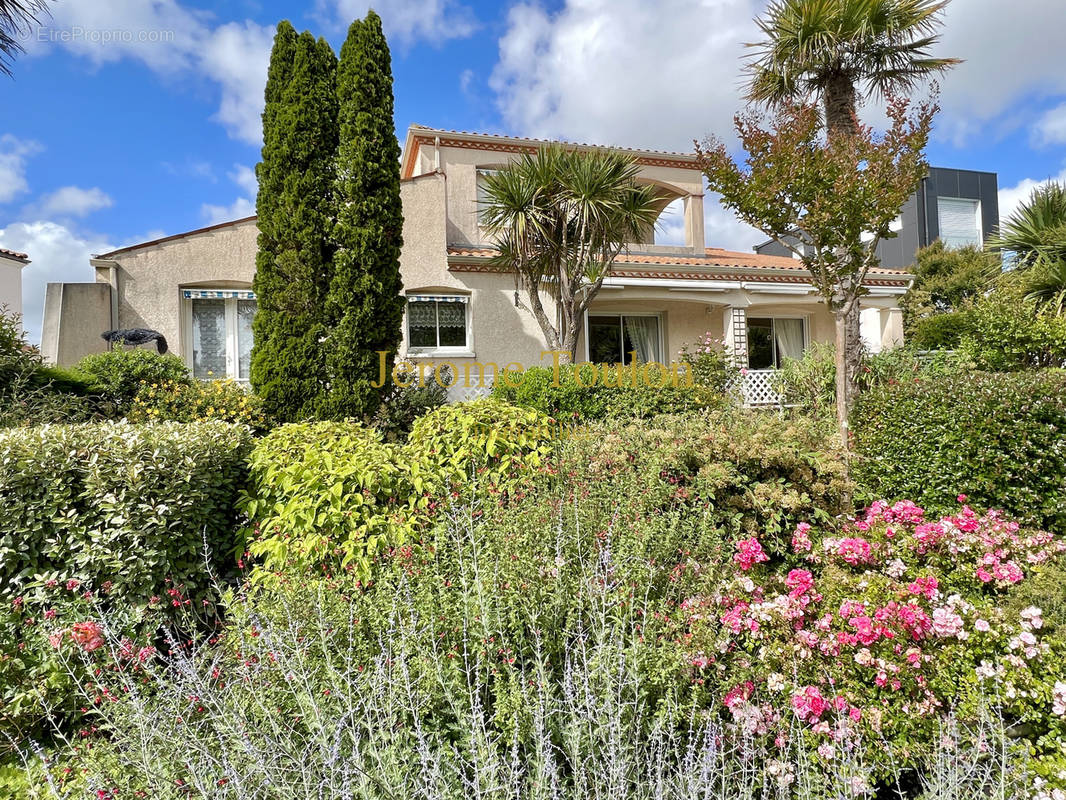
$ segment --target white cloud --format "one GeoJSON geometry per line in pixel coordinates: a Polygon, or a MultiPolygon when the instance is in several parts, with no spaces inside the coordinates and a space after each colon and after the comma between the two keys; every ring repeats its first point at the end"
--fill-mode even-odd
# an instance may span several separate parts
{"type": "Polygon", "coordinates": [[[653,148],[691,151],[693,141],[711,133],[732,140],[732,117],[742,104],[744,43],[759,38],[752,20],[763,5],[752,0],[663,0],[654,4],[640,0],[571,0],[555,15],[529,2],[514,6],[509,13],[507,30],[499,42],[499,60],[490,80],[507,126],[524,135],[653,148]]]}
{"type": "Polygon", "coordinates": [[[1032,120],[1023,104],[1035,98],[1066,94],[1066,49],[1062,48],[1061,35],[1065,18],[1062,0],[1026,0],[1009,8],[1000,0],[952,0],[945,11],[943,35],[937,54],[966,60],[940,79],[943,115],[937,124],[959,145],[975,137],[995,136],[1032,120]]]}
{"type": "Polygon", "coordinates": [[[93,212],[113,205],[112,197],[97,187],[86,189],[75,186],[67,186],[56,190],[38,199],[22,216],[43,219],[51,217],[83,217],[93,212]]]}
{"type": "Polygon", "coordinates": [[[185,8],[175,0],[110,0],[106,3],[66,3],[55,6],[54,17],[36,31],[27,46],[28,52],[40,54],[53,47],[62,47],[98,66],[126,59],[138,61],[167,79],[194,73],[217,84],[220,90],[219,109],[215,117],[233,137],[251,144],[259,143],[261,136],[260,118],[266,75],[274,28],[249,21],[227,23],[213,28],[209,13],[185,8]]]}
{"type": "Polygon", "coordinates": [[[215,118],[224,125],[233,137],[252,144],[261,144],[261,116],[264,104],[264,90],[275,29],[247,22],[243,24],[229,23],[211,32],[200,54],[200,67],[204,73],[219,83],[222,90],[219,110],[215,118]]]}
{"type": "Polygon", "coordinates": [[[0,138],[0,203],[9,202],[19,195],[27,191],[29,187],[26,178],[26,163],[29,158],[42,150],[41,145],[34,141],[20,139],[10,134],[2,134],[0,138]]]}
{"type": "Polygon", "coordinates": [[[378,0],[371,2],[364,0],[317,0],[317,10],[336,26],[346,28],[352,20],[364,17],[369,9],[373,8],[382,18],[383,28],[388,36],[402,46],[408,46],[417,40],[424,40],[432,44],[439,44],[450,39],[464,38],[472,34],[477,26],[473,13],[469,7],[452,0],[378,0]]]}
{"type": "Polygon", "coordinates": [[[1034,189],[1049,181],[1066,182],[1066,167],[1063,167],[1057,175],[1049,175],[1041,179],[1026,178],[1012,187],[1000,188],[998,192],[999,215],[1001,222],[1006,220],[1019,206],[1027,200],[1034,189]]]}
{"type": "Polygon", "coordinates": [[[96,234],[80,234],[56,222],[13,222],[0,230],[0,247],[27,253],[32,262],[23,269],[23,325],[31,342],[39,342],[40,336],[46,287],[47,282],[92,282],[94,278],[88,260],[92,253],[105,252],[115,248],[103,237],[96,234]]]}
{"type": "Polygon", "coordinates": [[[245,165],[236,164],[228,176],[242,191],[243,195],[239,197],[231,204],[227,206],[222,205],[202,204],[201,213],[209,225],[255,215],[255,200],[258,189],[257,179],[253,169],[245,165]]]}
{"type": "Polygon", "coordinates": [[[1066,144],[1066,103],[1063,103],[1045,112],[1035,124],[1032,138],[1035,144],[1039,146],[1057,144],[1066,144]]]}

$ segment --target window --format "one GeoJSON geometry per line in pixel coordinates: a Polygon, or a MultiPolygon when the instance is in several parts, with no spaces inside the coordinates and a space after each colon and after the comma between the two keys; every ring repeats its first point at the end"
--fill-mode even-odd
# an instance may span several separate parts
{"type": "Polygon", "coordinates": [[[981,229],[979,221],[979,204],[978,200],[955,198],[937,197],[940,240],[948,247],[960,247],[968,245],[980,246],[982,242],[981,229]]]}
{"type": "Polygon", "coordinates": [[[765,318],[747,317],[747,330],[748,366],[751,369],[763,369],[780,368],[784,358],[798,359],[802,357],[806,342],[806,320],[801,318],[765,318]]]}
{"type": "Polygon", "coordinates": [[[496,169],[486,169],[478,168],[476,174],[476,192],[477,214],[479,229],[483,229],[482,215],[488,203],[488,197],[485,184],[485,178],[498,172],[496,169]]]}
{"type": "Polygon", "coordinates": [[[246,290],[186,290],[182,291],[186,309],[187,351],[189,365],[195,378],[205,379],[229,378],[245,382],[249,377],[252,342],[252,322],[256,309],[255,295],[246,290]]]}
{"type": "Polygon", "coordinates": [[[587,335],[589,359],[592,363],[630,364],[635,354],[638,362],[659,361],[661,351],[660,320],[658,315],[618,314],[590,314],[587,318],[587,335]]]}
{"type": "Polygon", "coordinates": [[[407,298],[408,349],[412,351],[469,351],[468,297],[460,295],[414,295],[407,298]]]}

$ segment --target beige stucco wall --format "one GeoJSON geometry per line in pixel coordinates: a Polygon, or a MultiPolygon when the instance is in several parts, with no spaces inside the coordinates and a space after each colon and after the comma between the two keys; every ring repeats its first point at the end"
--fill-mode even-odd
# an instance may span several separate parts
{"type": "Polygon", "coordinates": [[[63,366],[72,366],[87,355],[106,351],[109,347],[100,335],[110,328],[111,306],[111,294],[108,287],[100,283],[48,283],[46,289],[41,348],[42,355],[48,363],[63,366]]]}
{"type": "MultiPolygon", "coordinates": [[[[188,357],[183,327],[183,308],[180,289],[189,287],[250,288],[254,275],[257,244],[257,229],[253,219],[233,225],[213,229],[125,252],[120,252],[105,260],[117,264],[117,328],[147,328],[159,331],[165,336],[172,352],[188,357]]],[[[105,284],[108,280],[107,269],[97,267],[96,280],[105,284]]]]}
{"type": "Polygon", "coordinates": [[[23,311],[22,298],[22,270],[25,266],[22,262],[13,260],[0,255],[0,308],[6,307],[7,313],[21,316],[23,311]]]}

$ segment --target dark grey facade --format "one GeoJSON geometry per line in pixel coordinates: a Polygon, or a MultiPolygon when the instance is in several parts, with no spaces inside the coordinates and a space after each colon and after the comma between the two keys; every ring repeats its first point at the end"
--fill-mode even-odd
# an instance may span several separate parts
{"type": "MultiPolygon", "coordinates": [[[[941,216],[950,213],[947,207],[954,201],[976,201],[976,211],[973,234],[977,243],[983,243],[993,232],[999,223],[997,173],[933,167],[922,181],[918,189],[905,203],[901,212],[901,225],[895,238],[880,241],[877,252],[881,266],[901,268],[913,264],[916,251],[941,238],[941,216]]],[[[757,253],[768,255],[791,255],[790,251],[774,240],[755,247],[757,253]]],[[[965,204],[957,203],[953,205],[965,208],[965,204]]]]}

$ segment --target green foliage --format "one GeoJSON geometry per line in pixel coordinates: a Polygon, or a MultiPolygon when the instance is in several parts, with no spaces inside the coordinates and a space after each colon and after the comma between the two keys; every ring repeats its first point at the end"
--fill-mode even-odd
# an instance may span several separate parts
{"type": "Polygon", "coordinates": [[[1058,316],[1051,310],[1040,310],[1031,302],[1024,299],[1016,286],[1004,286],[976,303],[967,314],[966,330],[957,348],[982,370],[995,371],[1012,371],[1048,367],[1060,367],[1066,365],[1066,318],[1058,316]]]}
{"type": "Polygon", "coordinates": [[[533,367],[510,377],[510,382],[498,378],[493,387],[492,396],[523,407],[535,409],[560,421],[576,420],[589,421],[610,418],[648,418],[663,414],[676,414],[723,406],[729,403],[729,386],[736,372],[719,349],[683,349],[677,370],[651,370],[643,376],[641,366],[596,365],[562,366],[558,368],[533,367]]]}
{"type": "Polygon", "coordinates": [[[836,394],[835,379],[836,372],[835,361],[835,348],[831,343],[812,342],[800,359],[785,358],[782,364],[775,388],[780,394],[782,404],[799,407],[819,415],[828,415],[833,413],[836,394]]]}
{"type": "Polygon", "coordinates": [[[267,570],[315,565],[367,575],[371,559],[385,547],[401,543],[414,531],[421,530],[441,507],[450,503],[453,491],[475,478],[479,496],[498,495],[513,490],[524,477],[523,472],[541,465],[550,448],[553,431],[544,415],[491,400],[440,407],[415,422],[406,445],[385,444],[379,433],[354,422],[291,424],[274,430],[260,442],[251,455],[251,487],[242,507],[257,525],[250,535],[249,552],[263,559],[267,570]]]}
{"type": "Polygon", "coordinates": [[[297,420],[316,416],[328,383],[322,342],[330,331],[325,308],[335,248],[331,238],[334,213],[333,192],[337,139],[336,58],[328,43],[305,32],[298,36],[290,23],[284,21],[278,24],[267,80],[263,118],[264,146],[256,171],[259,187],[257,202],[258,248],[253,286],[257,298],[250,378],[255,391],[262,397],[267,415],[280,420],[297,420]]]}
{"type": "Polygon", "coordinates": [[[644,241],[654,227],[663,205],[660,191],[654,185],[638,182],[639,166],[630,155],[608,150],[585,151],[552,145],[518,157],[502,169],[484,178],[485,204],[480,210],[480,223],[495,239],[499,252],[494,264],[514,274],[517,288],[525,294],[524,309],[531,313],[540,326],[547,349],[574,356],[582,318],[611,270],[616,258],[630,243],[644,241]],[[557,317],[545,311],[541,296],[550,293],[559,312],[557,317]]]}
{"type": "Polygon", "coordinates": [[[246,425],[257,432],[271,428],[271,422],[264,412],[262,399],[237,382],[228,380],[179,382],[166,380],[159,382],[142,382],[128,415],[130,422],[158,422],[163,421],[192,422],[216,420],[246,425]]]}
{"type": "Polygon", "coordinates": [[[1059,262],[1066,258],[1066,184],[1056,181],[1050,181],[1033,189],[1028,199],[1013,212],[1001,225],[996,236],[988,243],[992,247],[1006,251],[1015,269],[1023,271],[1038,265],[1059,262]]]}
{"type": "Polygon", "coordinates": [[[1066,373],[1056,370],[1007,374],[965,372],[883,386],[864,394],[857,404],[852,430],[857,453],[853,471],[866,499],[907,497],[932,510],[950,510],[958,493],[963,491],[976,506],[1003,508],[1027,522],[1053,530],[1066,531],[1066,373]]]}
{"type": "Polygon", "coordinates": [[[120,415],[129,410],[143,383],[151,384],[164,382],[183,383],[187,384],[192,382],[185,364],[180,358],[172,354],[161,355],[148,349],[119,347],[111,351],[84,356],[74,369],[72,379],[76,381],[82,376],[91,392],[113,404],[120,415]]]}
{"type": "Polygon", "coordinates": [[[337,247],[326,305],[330,328],[325,348],[330,387],[322,415],[331,418],[368,418],[376,412],[388,388],[371,386],[378,373],[379,351],[386,352],[386,373],[391,374],[395,353],[401,341],[404,303],[399,257],[402,244],[403,215],[400,197],[400,147],[396,138],[393,108],[391,58],[378,15],[371,10],[364,20],[353,22],[341,51],[336,86],[339,110],[339,138],[335,184],[336,221],[332,233],[337,247]]]}
{"type": "Polygon", "coordinates": [[[916,320],[907,340],[909,345],[921,350],[956,350],[970,331],[970,317],[967,310],[929,315],[916,320]]]}
{"type": "Polygon", "coordinates": [[[235,542],[236,499],[244,484],[249,435],[242,427],[216,423],[136,425],[121,423],[54,425],[0,432],[0,550],[0,731],[30,728],[43,712],[39,692],[62,714],[75,710],[68,674],[46,641],[31,640],[25,634],[48,617],[45,612],[91,588],[101,591],[97,604],[129,617],[172,588],[204,611],[214,600],[204,560],[208,557],[217,577],[230,573],[235,542]]]}
{"type": "MultiPolygon", "coordinates": [[[[406,387],[397,385],[392,388],[379,407],[372,420],[372,426],[380,432],[387,441],[405,441],[416,419],[428,412],[447,403],[447,389],[435,380],[427,380],[423,386],[416,384],[406,387]]],[[[450,376],[441,380],[445,385],[450,380],[450,376]]]]}
{"type": "Polygon", "coordinates": [[[66,370],[45,366],[39,350],[29,345],[17,317],[6,313],[0,307],[0,428],[55,422],[74,422],[87,420],[97,413],[97,402],[85,396],[92,393],[94,385],[88,377],[66,370]]]}
{"type": "MultiPolygon", "coordinates": [[[[912,285],[899,302],[903,313],[905,340],[923,349],[941,349],[938,340],[961,323],[961,318],[954,315],[966,308],[968,304],[984,295],[992,286],[994,277],[1001,271],[1001,260],[998,254],[987,253],[975,247],[948,248],[939,240],[917,252],[914,265],[909,269],[915,277],[912,285]],[[955,324],[939,319],[945,314],[955,324]]],[[[957,343],[957,339],[944,349],[949,349],[957,343]]]]}
{"type": "Polygon", "coordinates": [[[442,406],[416,421],[403,452],[404,460],[409,466],[411,483],[416,495],[441,497],[473,481],[479,491],[498,493],[514,487],[522,478],[522,472],[541,468],[551,450],[556,431],[547,417],[537,411],[513,406],[496,399],[489,398],[472,402],[442,406]]]}

